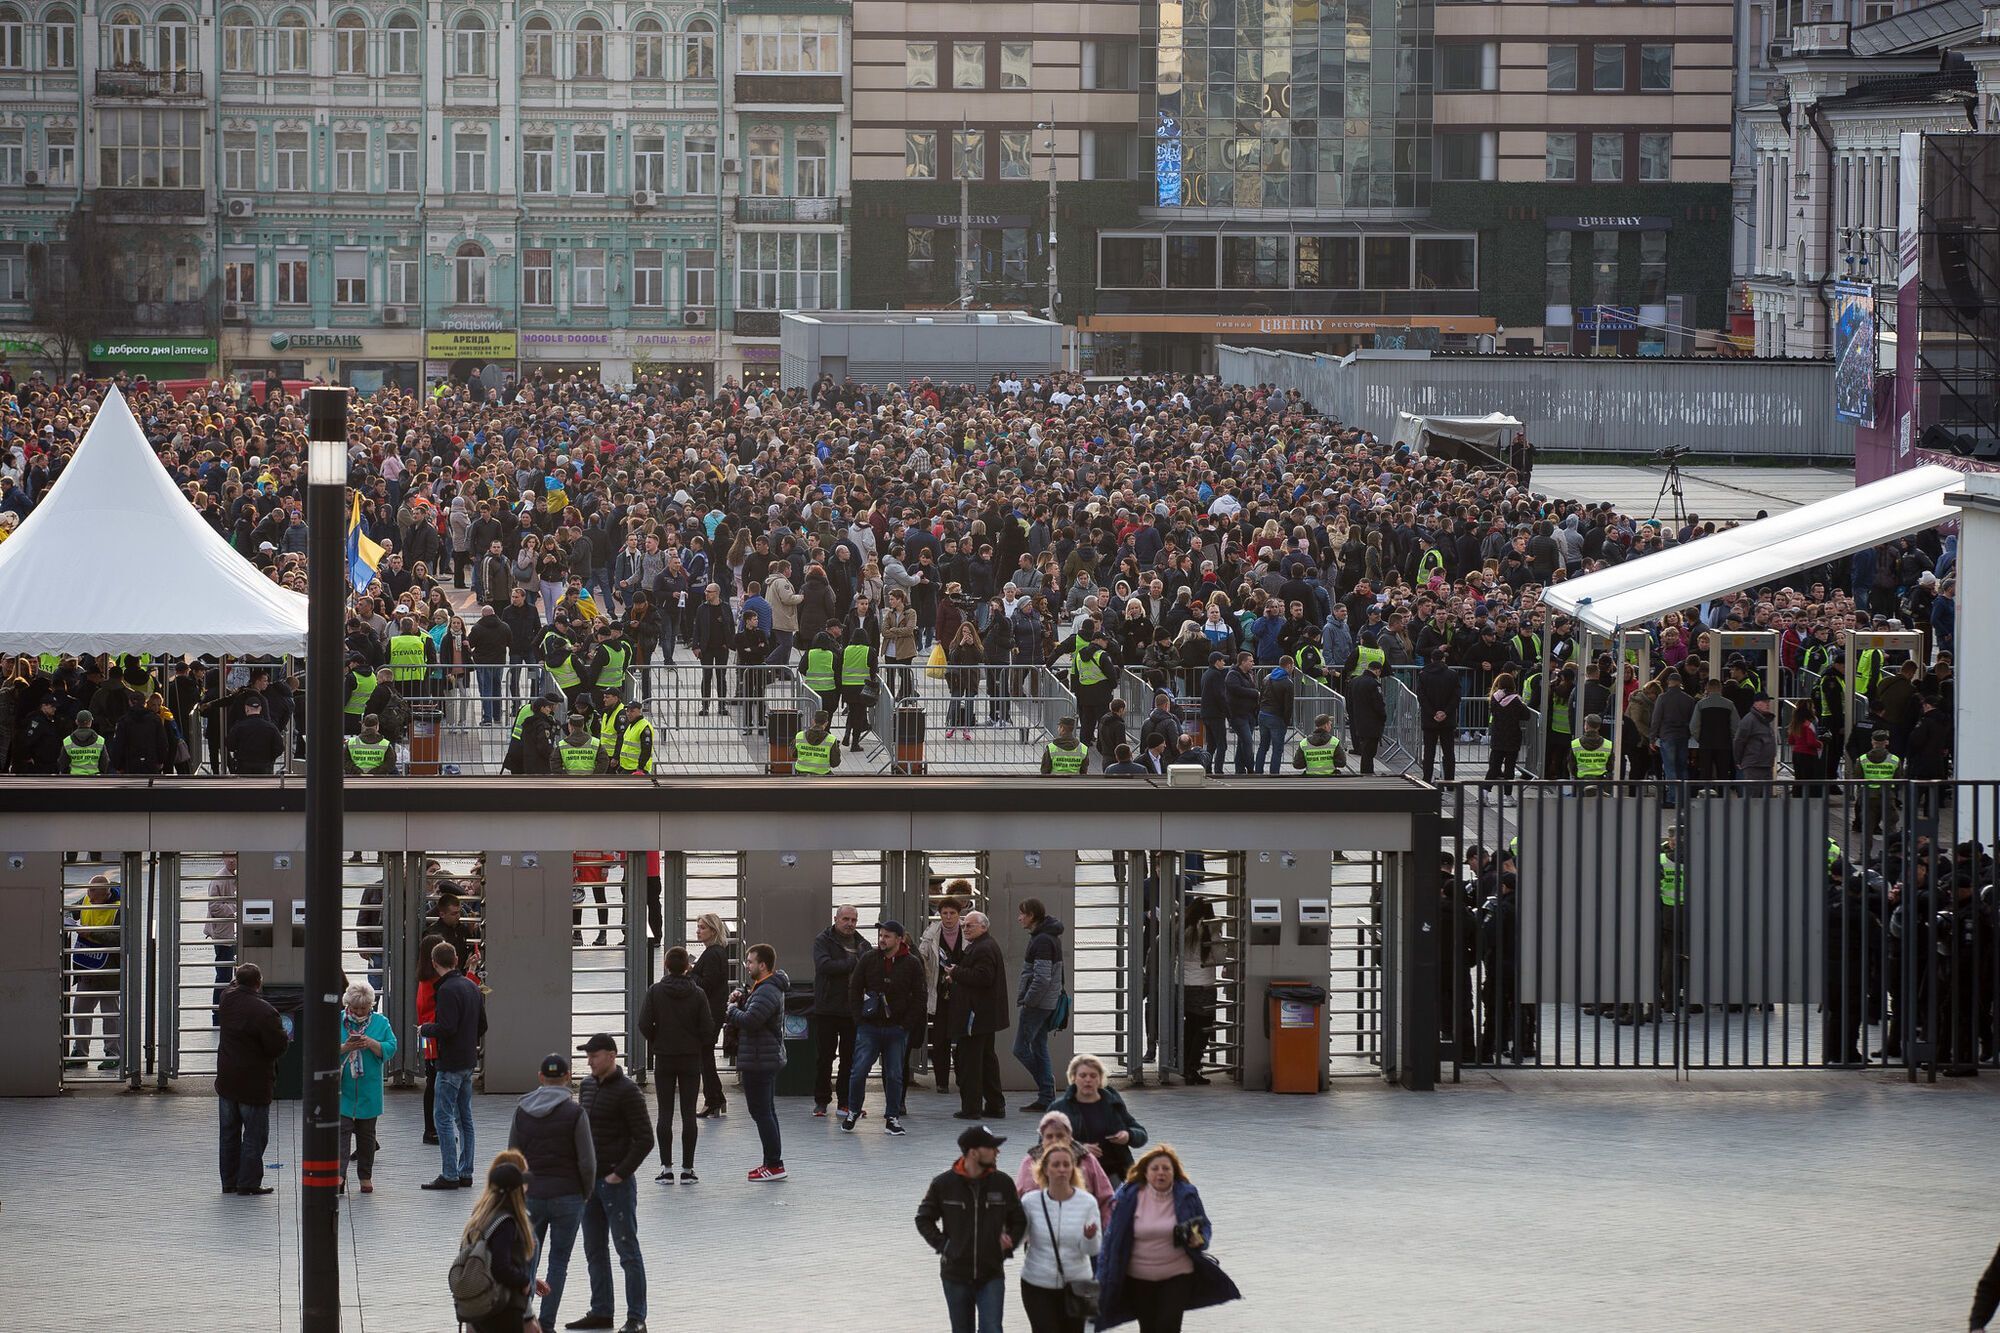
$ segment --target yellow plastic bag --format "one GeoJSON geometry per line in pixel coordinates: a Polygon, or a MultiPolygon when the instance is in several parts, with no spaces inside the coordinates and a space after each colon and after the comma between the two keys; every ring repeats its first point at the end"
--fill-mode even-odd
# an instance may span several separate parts
{"type": "Polygon", "coordinates": [[[930,652],[927,668],[927,675],[933,680],[942,680],[946,678],[946,667],[947,659],[946,652],[942,644],[934,643],[930,652]]]}

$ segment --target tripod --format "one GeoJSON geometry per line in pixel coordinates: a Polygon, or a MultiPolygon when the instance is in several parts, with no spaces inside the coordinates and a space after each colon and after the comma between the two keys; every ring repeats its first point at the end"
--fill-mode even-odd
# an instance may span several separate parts
{"type": "Polygon", "coordinates": [[[1662,505],[1671,500],[1670,515],[1678,529],[1687,525],[1687,511],[1684,496],[1682,474],[1677,461],[1669,459],[1666,463],[1666,470],[1650,517],[1657,518],[1662,505]]]}

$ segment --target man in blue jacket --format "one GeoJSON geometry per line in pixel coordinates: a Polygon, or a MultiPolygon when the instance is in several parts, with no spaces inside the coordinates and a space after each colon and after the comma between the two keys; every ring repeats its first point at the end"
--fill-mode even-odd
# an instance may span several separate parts
{"type": "Polygon", "coordinates": [[[1036,1113],[1046,1110],[1055,1093],[1048,1041],[1064,991],[1061,937],[1065,928],[1063,922],[1047,913],[1040,899],[1029,897],[1019,903],[1019,923],[1031,933],[1024,955],[1016,999],[1018,1017],[1013,1054],[1035,1081],[1038,1094],[1021,1109],[1036,1113]]]}
{"type": "MultiPolygon", "coordinates": [[[[1259,705],[1259,693],[1253,653],[1242,651],[1237,654],[1236,666],[1225,675],[1223,686],[1229,725],[1236,746],[1235,773],[1246,774],[1253,772],[1255,755],[1254,729],[1259,705]]],[[[1221,772],[1220,755],[1218,751],[1215,772],[1221,772]]]]}
{"type": "Polygon", "coordinates": [[[421,1187],[430,1191],[473,1187],[474,1134],[471,1110],[471,1086],[481,1044],[487,1028],[483,996],[478,986],[465,975],[455,946],[441,941],[432,952],[432,964],[442,977],[436,988],[434,1021],[423,1025],[419,1035],[436,1039],[436,1071],[435,1120],[441,1146],[442,1168],[439,1177],[421,1187]]]}

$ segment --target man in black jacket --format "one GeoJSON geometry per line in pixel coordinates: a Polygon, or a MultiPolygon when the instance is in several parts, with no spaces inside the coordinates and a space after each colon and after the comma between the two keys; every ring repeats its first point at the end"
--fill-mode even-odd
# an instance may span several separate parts
{"type": "Polygon", "coordinates": [[[1349,727],[1357,749],[1361,776],[1371,776],[1374,771],[1374,760],[1386,727],[1387,715],[1381,680],[1386,665],[1380,659],[1371,662],[1349,682],[1346,692],[1349,727]]]}
{"type": "Polygon", "coordinates": [[[482,991],[463,971],[457,949],[452,944],[441,942],[432,949],[432,965],[441,977],[436,987],[434,1020],[420,1028],[420,1036],[436,1039],[434,1117],[440,1140],[442,1167],[439,1177],[421,1188],[430,1189],[470,1188],[473,1182],[474,1136],[471,1109],[471,1083],[487,1024],[482,991]]]}
{"type": "Polygon", "coordinates": [[[959,963],[951,970],[951,991],[947,1020],[956,1045],[954,1060],[959,1072],[961,1109],[954,1118],[972,1120],[1006,1115],[994,1036],[1010,1027],[1007,971],[1003,951],[991,935],[988,918],[981,912],[969,912],[964,917],[965,950],[959,963]]]}
{"type": "Polygon", "coordinates": [[[716,1030],[715,1009],[707,993],[690,973],[688,950],[677,946],[666,953],[666,976],[650,987],[641,1008],[638,1030],[652,1053],[659,1098],[658,1136],[662,1168],[656,1179],[663,1182],[673,1180],[671,1149],[674,1103],[678,1098],[682,1119],[682,1183],[696,1183],[693,1161],[698,1135],[695,1110],[696,1093],[712,1056],[716,1030]]]}
{"type": "Polygon", "coordinates": [[[261,997],[261,968],[248,962],[234,969],[234,984],[223,993],[218,1009],[219,1042],[214,1086],[220,1102],[221,1131],[219,1167],[223,1194],[266,1195],[274,1191],[262,1184],[264,1151],[269,1138],[269,1111],[274,1095],[277,1060],[291,1040],[275,1008],[261,997]]]}
{"type": "Polygon", "coordinates": [[[1428,656],[1427,664],[1416,676],[1416,692],[1423,735],[1423,775],[1426,782],[1432,781],[1438,752],[1443,749],[1443,779],[1451,782],[1455,776],[1455,733],[1461,693],[1459,673],[1447,664],[1443,649],[1433,649],[1428,656]]]}
{"type": "Polygon", "coordinates": [[[849,988],[850,1011],[856,1016],[856,1048],[852,1074],[844,1092],[840,1128],[851,1133],[862,1113],[868,1077],[878,1057],[883,1063],[886,1107],[885,1134],[904,1135],[905,1053],[912,1029],[922,1021],[927,1000],[927,981],[924,967],[910,951],[904,927],[895,920],[884,920],[877,925],[877,948],[864,954],[853,970],[849,988]]]}
{"type": "Polygon", "coordinates": [[[554,1328],[585,1203],[598,1181],[598,1161],[590,1123],[570,1091],[570,1060],[560,1053],[550,1053],[541,1061],[538,1084],[518,1101],[511,1123],[507,1146],[526,1157],[529,1178],[527,1206],[535,1252],[531,1268],[539,1273],[543,1258],[547,1259],[546,1290],[542,1297],[538,1318],[543,1328],[554,1328]]]}
{"type": "Polygon", "coordinates": [[[609,1034],[598,1033],[579,1048],[587,1056],[591,1077],[580,1086],[580,1101],[593,1138],[598,1177],[584,1204],[582,1227],[590,1285],[590,1309],[585,1317],[566,1326],[579,1329],[612,1329],[613,1296],[607,1240],[614,1244],[624,1276],[627,1318],[619,1333],[645,1333],[647,1301],[646,1273],[637,1235],[635,1176],[654,1146],[654,1135],[644,1095],[619,1066],[616,1042],[609,1034]]]}
{"type": "Polygon", "coordinates": [[[867,945],[857,928],[859,911],[851,906],[837,907],[833,923],[818,935],[813,943],[814,985],[811,1019],[818,1051],[813,1094],[815,1117],[825,1117],[829,1103],[839,1098],[838,1113],[845,1116],[849,1109],[845,1101],[853,1067],[855,1036],[854,1012],[850,998],[850,981],[867,945]],[[837,1081],[833,1073],[836,1051],[840,1062],[837,1081]]]}
{"type": "Polygon", "coordinates": [[[284,752],[283,736],[264,714],[264,701],[261,695],[247,693],[242,700],[243,717],[228,728],[225,741],[231,772],[241,775],[270,775],[284,752]]]}
{"type": "Polygon", "coordinates": [[[951,1168],[934,1177],[914,1217],[918,1231],[940,1258],[941,1279],[953,1329],[988,1328],[1000,1328],[1006,1293],[1004,1266],[1026,1228],[1026,1217],[1012,1179],[997,1169],[997,1150],[1006,1140],[980,1125],[967,1128],[958,1138],[961,1157],[951,1168]]]}

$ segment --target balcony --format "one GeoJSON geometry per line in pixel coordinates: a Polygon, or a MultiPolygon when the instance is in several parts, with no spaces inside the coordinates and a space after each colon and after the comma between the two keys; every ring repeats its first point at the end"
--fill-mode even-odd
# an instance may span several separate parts
{"type": "Polygon", "coordinates": [[[204,95],[203,75],[201,71],[105,70],[96,71],[95,92],[97,98],[179,100],[199,101],[204,95]]]}
{"type": "Polygon", "coordinates": [[[1795,25],[1790,45],[1790,52],[1793,57],[1808,56],[1844,55],[1850,52],[1850,25],[1845,22],[1818,22],[1795,25]]]}
{"type": "Polygon", "coordinates": [[[807,107],[841,108],[846,103],[842,76],[838,74],[737,74],[734,83],[734,101],[738,106],[807,107]]]}
{"type": "Polygon", "coordinates": [[[738,337],[759,338],[776,338],[780,336],[781,314],[776,311],[737,311],[734,316],[734,332],[738,337]]]}
{"type": "Polygon", "coordinates": [[[743,196],[735,200],[735,218],[738,223],[841,223],[843,207],[838,199],[822,197],[783,197],[743,196]]]}
{"type": "Polygon", "coordinates": [[[102,215],[152,221],[178,221],[188,225],[201,225],[207,221],[206,191],[200,188],[149,189],[145,188],[99,188],[92,197],[96,210],[102,215]]]}

